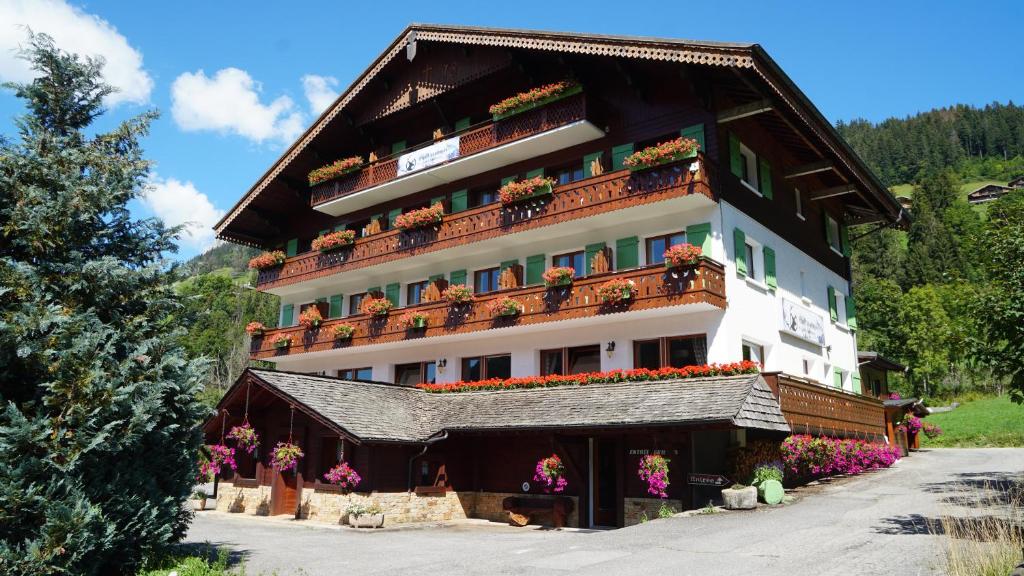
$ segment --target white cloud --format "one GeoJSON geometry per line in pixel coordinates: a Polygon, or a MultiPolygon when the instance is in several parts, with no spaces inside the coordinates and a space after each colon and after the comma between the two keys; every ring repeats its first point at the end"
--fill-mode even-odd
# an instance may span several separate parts
{"type": "Polygon", "coordinates": [[[322,76],[309,74],[302,77],[302,82],[306,98],[309,102],[312,113],[319,116],[338,96],[337,86],[338,82],[336,78],[328,76],[322,76]]]}
{"type": "Polygon", "coordinates": [[[289,96],[281,96],[266,105],[260,101],[261,86],[245,71],[237,68],[226,68],[218,71],[211,77],[207,77],[203,70],[192,73],[183,73],[172,83],[172,115],[178,126],[185,131],[211,131],[236,134],[257,142],[277,140],[289,145],[304,130],[304,118],[289,96]]]}
{"type": "Polygon", "coordinates": [[[180,237],[181,246],[201,252],[214,245],[215,239],[213,227],[223,216],[225,212],[215,207],[206,195],[199,191],[191,181],[183,182],[173,178],[163,179],[154,174],[145,193],[141,197],[142,204],[168,226],[186,225],[180,237]]]}
{"type": "Polygon", "coordinates": [[[85,56],[102,56],[106,62],[103,72],[106,81],[119,90],[106,99],[108,106],[126,102],[142,104],[148,102],[154,83],[142,66],[142,56],[108,21],[69,5],[62,0],[0,0],[0,81],[27,82],[37,75],[24,60],[18,57],[17,50],[27,43],[27,28],[37,33],[46,33],[52,37],[58,48],[85,56]]]}

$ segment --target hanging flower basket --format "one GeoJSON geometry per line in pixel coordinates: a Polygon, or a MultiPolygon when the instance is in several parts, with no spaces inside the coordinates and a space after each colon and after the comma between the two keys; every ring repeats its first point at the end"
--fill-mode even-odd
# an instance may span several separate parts
{"type": "Polygon", "coordinates": [[[632,171],[644,170],[695,156],[699,148],[699,143],[693,139],[680,137],[669,141],[645,148],[628,156],[623,160],[623,164],[632,171]]]}
{"type": "Polygon", "coordinates": [[[216,475],[220,473],[224,466],[228,466],[233,471],[237,471],[237,464],[234,457],[235,453],[235,449],[226,446],[222,444],[206,445],[209,454],[200,465],[199,480],[204,482],[212,480],[216,475]]]}
{"type": "Polygon", "coordinates": [[[246,332],[254,338],[258,337],[262,337],[265,333],[267,329],[263,323],[257,321],[253,321],[248,323],[245,328],[246,332]]]}
{"type": "Polygon", "coordinates": [[[635,295],[637,290],[635,284],[632,280],[612,279],[600,286],[597,295],[600,302],[604,304],[618,304],[630,301],[635,295]]]}
{"type": "Polygon", "coordinates": [[[429,316],[423,312],[408,312],[401,317],[401,324],[407,328],[412,329],[424,329],[427,327],[429,316]]]}
{"type": "Polygon", "coordinates": [[[347,340],[352,338],[356,330],[355,326],[345,323],[346,324],[341,324],[334,327],[334,336],[336,340],[347,340]]]}
{"type": "Polygon", "coordinates": [[[278,337],[273,340],[273,346],[278,349],[285,349],[290,347],[292,343],[292,338],[288,335],[283,335],[278,337]]]}
{"type": "Polygon", "coordinates": [[[553,454],[549,457],[543,458],[538,461],[535,468],[534,481],[541,483],[543,488],[546,493],[562,493],[568,484],[565,478],[565,466],[557,455],[553,454]]]}
{"type": "Polygon", "coordinates": [[[354,243],[356,234],[354,230],[340,230],[323,235],[313,240],[310,246],[315,250],[325,253],[331,252],[345,247],[350,246],[354,243]]]}
{"type": "Polygon", "coordinates": [[[553,188],[556,181],[552,178],[540,176],[536,176],[531,178],[507,183],[499,189],[499,196],[503,205],[507,206],[524,201],[552,194],[553,188]]]}
{"type": "Polygon", "coordinates": [[[415,210],[398,215],[394,221],[394,226],[403,231],[407,231],[419,228],[438,224],[442,221],[444,213],[444,208],[442,203],[436,203],[429,207],[415,210]]]}
{"type": "Polygon", "coordinates": [[[299,315],[299,323],[308,330],[319,328],[323,321],[323,317],[317,306],[310,306],[299,315]]]}
{"type": "Polygon", "coordinates": [[[572,80],[565,80],[530,89],[503,100],[489,107],[489,111],[495,121],[515,115],[523,112],[578,93],[582,91],[582,87],[572,80]]]}
{"type": "Polygon", "coordinates": [[[542,276],[546,287],[558,287],[571,285],[574,279],[576,271],[573,267],[553,267],[546,270],[542,276]]]}
{"type": "Polygon", "coordinates": [[[362,156],[354,156],[347,158],[338,160],[332,163],[309,172],[308,177],[309,184],[313,186],[354,171],[360,168],[364,162],[362,156]]]}
{"type": "Polygon", "coordinates": [[[238,448],[245,450],[245,452],[251,455],[259,445],[259,441],[258,436],[254,428],[247,422],[240,425],[232,427],[227,436],[227,437],[235,440],[238,448]]]}
{"type": "Polygon", "coordinates": [[[669,484],[668,475],[668,466],[669,460],[660,455],[655,455],[646,455],[641,459],[638,474],[641,480],[647,483],[647,490],[649,494],[662,498],[668,498],[667,489],[669,484]]]}
{"type": "Polygon", "coordinates": [[[442,297],[450,304],[455,305],[460,305],[470,303],[474,301],[474,294],[468,287],[463,284],[457,284],[453,285],[449,285],[442,293],[442,297]]]}
{"type": "Polygon", "coordinates": [[[361,477],[346,461],[342,461],[324,474],[324,479],[331,484],[338,486],[343,489],[354,489],[361,481],[361,477]]]}
{"type": "Polygon", "coordinates": [[[248,266],[250,269],[263,270],[282,265],[286,259],[285,252],[278,250],[265,252],[255,257],[250,260],[248,266]]]}
{"type": "Polygon", "coordinates": [[[294,471],[297,466],[298,460],[305,455],[299,446],[288,442],[278,442],[272,451],[271,456],[271,466],[278,471],[294,471]]]}
{"type": "Polygon", "coordinates": [[[490,311],[493,316],[498,317],[512,317],[522,313],[522,306],[518,301],[510,297],[502,297],[492,302],[490,306],[490,311]]]}
{"type": "Polygon", "coordinates": [[[676,245],[671,247],[663,253],[664,260],[666,268],[674,268],[696,264],[699,260],[702,254],[701,248],[688,243],[676,245]]]}
{"type": "Polygon", "coordinates": [[[382,297],[378,298],[368,298],[363,301],[362,306],[362,312],[377,317],[386,317],[394,305],[389,299],[382,297]]]}

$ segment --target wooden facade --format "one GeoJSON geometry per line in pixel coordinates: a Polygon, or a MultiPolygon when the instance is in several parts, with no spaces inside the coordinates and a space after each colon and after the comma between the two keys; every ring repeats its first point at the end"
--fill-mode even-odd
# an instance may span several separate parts
{"type": "Polygon", "coordinates": [[[778,398],[784,415],[794,433],[864,438],[880,440],[886,436],[885,411],[882,402],[876,399],[825,387],[820,385],[779,373],[764,375],[778,398]]]}

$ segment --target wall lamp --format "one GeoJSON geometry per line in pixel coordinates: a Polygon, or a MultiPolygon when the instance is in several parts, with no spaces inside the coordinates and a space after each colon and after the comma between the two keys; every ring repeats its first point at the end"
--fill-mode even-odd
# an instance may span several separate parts
{"type": "Polygon", "coordinates": [[[607,343],[606,352],[608,357],[611,358],[615,350],[616,346],[616,345],[615,341],[610,341],[607,343]]]}

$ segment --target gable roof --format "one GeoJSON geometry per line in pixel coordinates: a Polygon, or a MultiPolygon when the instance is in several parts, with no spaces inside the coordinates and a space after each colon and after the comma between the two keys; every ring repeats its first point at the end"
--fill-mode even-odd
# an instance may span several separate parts
{"type": "Polygon", "coordinates": [[[358,441],[383,442],[421,442],[444,431],[486,431],[715,424],[788,432],[789,428],[769,387],[759,374],[649,382],[627,382],[498,391],[481,391],[438,394],[415,388],[379,383],[341,380],[337,378],[249,368],[238,381],[252,375],[256,383],[276,390],[358,441]]]}

